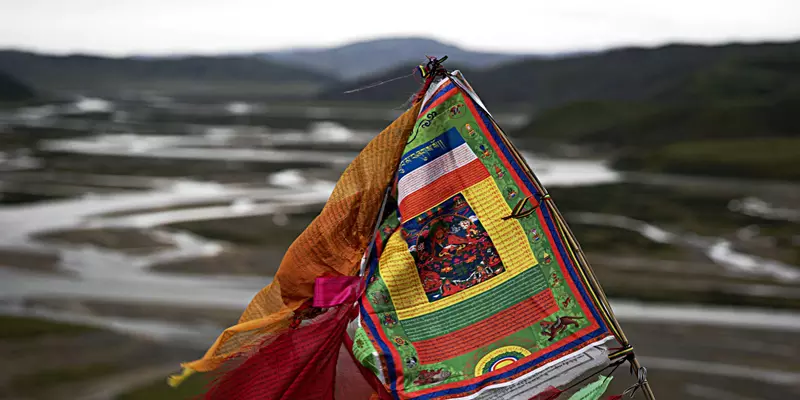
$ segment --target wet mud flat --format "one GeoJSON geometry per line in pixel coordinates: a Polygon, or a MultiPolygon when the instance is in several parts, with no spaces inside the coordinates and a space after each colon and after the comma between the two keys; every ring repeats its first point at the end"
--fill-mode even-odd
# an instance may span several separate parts
{"type": "Polygon", "coordinates": [[[108,228],[106,229],[82,229],[49,231],[35,236],[34,238],[49,243],[73,245],[85,245],[111,249],[132,254],[150,253],[169,248],[173,245],[169,240],[160,237],[145,229],[129,228],[108,228]]]}
{"type": "Polygon", "coordinates": [[[59,256],[51,252],[44,252],[24,250],[13,248],[0,248],[0,263],[3,267],[31,271],[51,273],[55,273],[59,271],[59,256]]]}
{"type": "MultiPolygon", "coordinates": [[[[800,395],[800,346],[796,332],[764,329],[725,329],[697,324],[645,324],[627,321],[623,327],[648,370],[648,377],[659,399],[746,399],[773,400],[796,398],[800,395]]],[[[635,380],[623,370],[612,385],[611,391],[621,392],[626,387],[623,380],[630,384],[635,380]]]]}

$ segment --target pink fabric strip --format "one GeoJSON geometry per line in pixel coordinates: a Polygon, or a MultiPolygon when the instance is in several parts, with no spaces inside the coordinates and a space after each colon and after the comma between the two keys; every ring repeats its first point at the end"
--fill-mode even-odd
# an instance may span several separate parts
{"type": "Polygon", "coordinates": [[[362,278],[357,276],[353,277],[349,276],[342,276],[338,277],[322,277],[316,278],[314,288],[313,307],[326,308],[343,304],[349,302],[353,302],[361,295],[362,287],[362,278]]]}

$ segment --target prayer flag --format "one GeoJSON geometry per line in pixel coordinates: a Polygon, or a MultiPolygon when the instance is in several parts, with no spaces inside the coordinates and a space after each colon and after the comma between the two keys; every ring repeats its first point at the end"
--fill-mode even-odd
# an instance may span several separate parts
{"type": "Polygon", "coordinates": [[[376,237],[377,249],[369,258],[366,290],[361,299],[353,350],[361,364],[373,373],[393,398],[412,399],[469,398],[528,399],[551,386],[565,385],[590,369],[609,363],[603,343],[612,338],[571,255],[559,224],[554,219],[545,193],[526,172],[522,161],[469,86],[458,74],[449,75],[431,87],[424,96],[417,122],[400,158],[392,203],[376,237]]]}

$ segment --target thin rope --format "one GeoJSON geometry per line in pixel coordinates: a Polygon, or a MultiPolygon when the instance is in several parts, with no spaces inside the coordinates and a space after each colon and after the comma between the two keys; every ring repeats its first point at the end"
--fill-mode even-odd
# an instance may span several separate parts
{"type": "Polygon", "coordinates": [[[355,89],[349,90],[342,93],[347,94],[353,93],[383,85],[384,84],[414,76],[417,73],[414,71],[407,75],[397,77],[382,81],[376,82],[372,84],[362,87],[355,89]]]}
{"type": "Polygon", "coordinates": [[[633,398],[637,390],[643,387],[648,383],[647,378],[647,370],[644,366],[637,369],[631,364],[631,374],[635,374],[637,377],[637,382],[633,385],[628,388],[623,392],[623,396],[627,394],[629,397],[633,398]]]}
{"type": "Polygon", "coordinates": [[[446,55],[440,59],[430,56],[426,56],[429,61],[423,68],[420,64],[418,68],[422,75],[425,79],[424,83],[413,99],[414,102],[423,100],[424,97],[431,85],[437,77],[447,77],[449,74],[447,70],[441,65],[448,57],[446,55]]]}

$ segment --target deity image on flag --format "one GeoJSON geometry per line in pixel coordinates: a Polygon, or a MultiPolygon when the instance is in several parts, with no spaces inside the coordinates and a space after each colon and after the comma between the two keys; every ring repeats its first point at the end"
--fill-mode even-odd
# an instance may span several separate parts
{"type": "Polygon", "coordinates": [[[436,208],[434,212],[426,213],[423,217],[410,220],[403,225],[403,232],[408,243],[414,243],[409,249],[417,265],[421,281],[429,301],[434,301],[451,295],[476,285],[502,273],[504,268],[488,234],[462,195],[459,194],[449,199],[436,208]]]}

